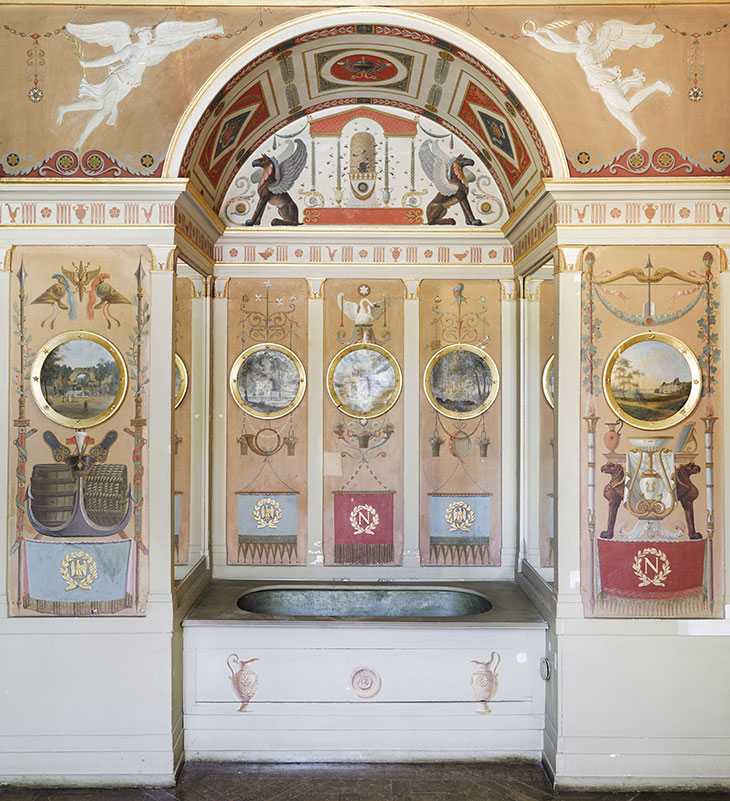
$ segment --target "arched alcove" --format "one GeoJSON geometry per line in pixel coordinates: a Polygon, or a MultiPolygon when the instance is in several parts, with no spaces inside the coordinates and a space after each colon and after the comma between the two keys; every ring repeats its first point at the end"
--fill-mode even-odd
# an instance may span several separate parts
{"type": "Polygon", "coordinates": [[[449,130],[482,160],[498,187],[510,214],[546,177],[567,177],[566,161],[554,125],[530,86],[505,59],[479,41],[456,28],[419,14],[381,9],[363,9],[313,14],[282,26],[246,45],[216,71],[190,104],[175,132],[165,162],[166,177],[186,177],[214,209],[218,212],[232,180],[260,144],[291,122],[327,108],[362,106],[404,110],[449,130]]]}

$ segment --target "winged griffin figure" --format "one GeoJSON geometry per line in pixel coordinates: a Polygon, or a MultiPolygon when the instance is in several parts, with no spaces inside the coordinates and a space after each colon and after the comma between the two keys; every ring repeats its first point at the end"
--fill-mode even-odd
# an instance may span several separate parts
{"type": "Polygon", "coordinates": [[[656,92],[672,95],[672,87],[665,82],[658,80],[645,87],[646,75],[635,67],[631,76],[624,78],[620,66],[606,67],[603,63],[608,60],[615,50],[628,50],[634,47],[651,48],[663,39],[663,35],[654,33],[655,23],[635,25],[619,20],[607,20],[595,32],[593,23],[583,21],[577,26],[575,43],[546,28],[536,28],[530,20],[521,26],[523,33],[534,39],[545,48],[555,52],[575,54],[578,64],[583,68],[589,87],[600,95],[607,109],[635,137],[636,151],[640,150],[646,138],[633,120],[632,113],[643,101],[656,92]],[[628,93],[633,89],[638,89],[629,98],[628,93]]]}
{"type": "Polygon", "coordinates": [[[279,159],[263,154],[251,162],[252,166],[263,169],[257,188],[259,200],[253,215],[245,224],[251,226],[260,224],[266,205],[270,203],[277,208],[279,217],[272,220],[272,225],[299,225],[298,207],[288,192],[302,173],[307,161],[307,149],[302,139],[297,139],[295,144],[289,142],[286,150],[279,159]]]}
{"type": "Polygon", "coordinates": [[[456,225],[456,220],[452,217],[445,217],[449,208],[458,203],[462,210],[467,224],[478,226],[483,224],[474,214],[468,201],[468,179],[463,169],[474,164],[474,160],[461,154],[451,159],[441,148],[435,140],[427,140],[419,148],[419,157],[424,171],[437,190],[437,195],[429,202],[426,211],[428,225],[456,225]]]}
{"type": "Polygon", "coordinates": [[[128,24],[119,20],[93,24],[81,24],[67,23],[66,30],[80,41],[112,48],[113,53],[93,60],[80,60],[84,72],[78,92],[79,99],[66,105],[59,106],[56,124],[60,126],[66,113],[77,111],[93,111],[81,135],[74,145],[74,150],[80,150],[87,138],[105,118],[108,125],[116,125],[119,102],[141,83],[146,68],[161,63],[170,53],[184,48],[194,41],[207,36],[222,34],[223,30],[215,18],[199,22],[167,21],[154,26],[137,27],[132,30],[128,24]],[[100,83],[90,83],[85,76],[86,69],[108,67],[107,78],[100,83]],[[131,41],[133,33],[137,40],[131,41]]]}

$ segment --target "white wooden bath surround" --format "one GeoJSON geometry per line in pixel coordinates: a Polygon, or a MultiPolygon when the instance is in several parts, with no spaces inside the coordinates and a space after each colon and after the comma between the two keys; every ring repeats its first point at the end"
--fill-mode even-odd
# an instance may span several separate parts
{"type": "Polygon", "coordinates": [[[540,759],[544,726],[545,684],[540,674],[540,663],[545,653],[545,623],[514,586],[504,582],[451,584],[481,591],[496,604],[490,612],[470,618],[417,620],[270,619],[240,612],[235,605],[236,598],[259,582],[215,582],[212,591],[184,623],[184,709],[186,758],[264,761],[405,761],[456,759],[465,760],[512,756],[540,759]],[[242,660],[259,659],[247,666],[258,674],[257,690],[244,712],[232,687],[227,659],[233,653],[242,660]],[[472,675],[482,667],[471,660],[488,662],[493,651],[501,657],[497,670],[498,687],[485,714],[472,689],[472,675]],[[381,688],[373,697],[360,698],[351,685],[355,670],[365,667],[378,673],[381,688]]]}

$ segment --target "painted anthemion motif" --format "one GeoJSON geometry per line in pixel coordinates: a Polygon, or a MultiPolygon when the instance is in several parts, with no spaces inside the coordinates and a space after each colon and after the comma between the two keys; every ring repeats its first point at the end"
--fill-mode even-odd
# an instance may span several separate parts
{"type": "Polygon", "coordinates": [[[403,544],[403,402],[401,398],[403,335],[403,283],[398,280],[361,282],[329,279],[324,284],[325,320],[324,360],[328,396],[324,406],[324,514],[323,543],[325,564],[400,564],[403,544]]]}
{"type": "Polygon", "coordinates": [[[229,564],[298,564],[305,560],[307,507],[307,385],[306,376],[308,287],[306,281],[293,279],[250,280],[232,279],[227,282],[229,391],[228,395],[227,550],[229,564]]]}
{"type": "Polygon", "coordinates": [[[17,347],[11,351],[12,395],[17,403],[11,458],[15,463],[15,480],[11,486],[15,536],[9,554],[10,614],[80,616],[141,613],[145,605],[148,555],[144,505],[146,491],[144,417],[147,389],[147,342],[150,318],[146,286],[148,253],[138,248],[111,251],[103,248],[60,248],[28,247],[15,251],[12,266],[16,281],[12,321],[17,347]],[[119,292],[137,300],[120,305],[118,325],[109,333],[109,318],[93,315],[98,296],[94,294],[113,259],[119,292]],[[63,287],[65,303],[55,305],[66,314],[50,321],[42,299],[52,277],[63,287]],[[87,307],[83,329],[79,328],[76,300],[87,307]],[[120,427],[128,437],[118,436],[120,427]]]}
{"type": "Polygon", "coordinates": [[[499,490],[501,485],[499,461],[500,421],[499,402],[500,286],[498,281],[448,281],[424,280],[420,287],[420,313],[422,385],[421,418],[420,546],[422,563],[444,565],[475,564],[499,564],[501,539],[499,490]]]}
{"type": "Polygon", "coordinates": [[[711,616],[716,613],[714,589],[722,535],[720,527],[722,498],[713,489],[722,482],[714,455],[723,420],[718,417],[721,376],[718,285],[714,270],[717,253],[690,248],[656,248],[647,256],[644,248],[594,248],[584,253],[583,386],[585,417],[583,456],[587,479],[583,494],[585,514],[584,555],[592,579],[585,606],[590,614],[642,617],[711,616]]]}

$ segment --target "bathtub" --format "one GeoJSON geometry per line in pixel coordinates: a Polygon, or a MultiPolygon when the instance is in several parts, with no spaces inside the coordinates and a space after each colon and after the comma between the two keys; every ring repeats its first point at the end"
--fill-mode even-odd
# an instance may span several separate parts
{"type": "Polygon", "coordinates": [[[410,761],[520,757],[539,759],[542,752],[545,694],[540,664],[545,655],[545,622],[517,587],[509,582],[469,582],[409,583],[217,581],[183,621],[185,752],[190,760],[309,761],[410,761]]]}

